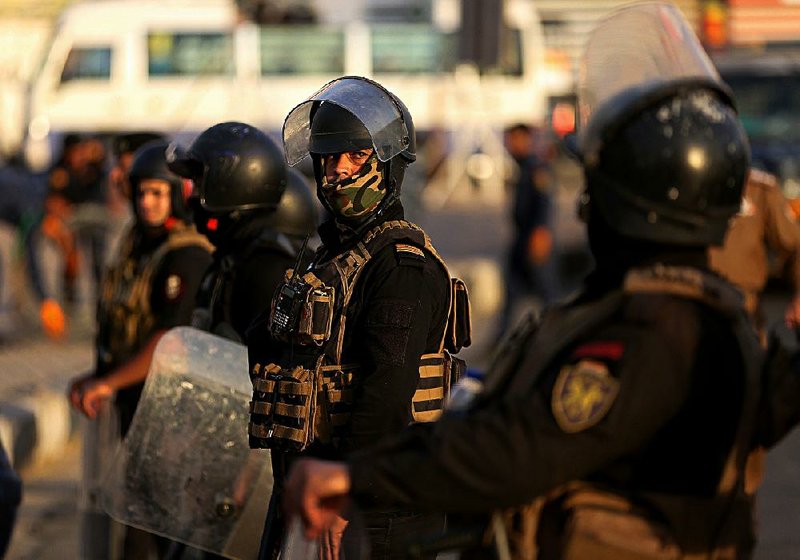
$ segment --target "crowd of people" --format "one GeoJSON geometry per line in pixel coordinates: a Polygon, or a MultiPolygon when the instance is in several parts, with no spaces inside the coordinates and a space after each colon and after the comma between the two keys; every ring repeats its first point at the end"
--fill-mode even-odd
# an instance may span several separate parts
{"type": "MultiPolygon", "coordinates": [[[[80,259],[89,258],[98,292],[97,365],[70,385],[69,400],[90,419],[84,481],[90,496],[83,520],[85,558],[213,558],[220,550],[200,551],[147,527],[121,527],[102,512],[101,418],[111,416],[119,439],[131,428],[157,344],[172,327],[186,325],[246,346],[252,394],[246,431],[252,453],[269,453],[273,485],[265,518],[255,559],[291,558],[300,548],[313,558],[435,558],[438,553],[457,550],[461,558],[580,559],[750,558],[756,542],[755,496],[763,476],[763,456],[800,421],[797,347],[768,334],[758,302],[767,274],[769,249],[779,252],[799,279],[800,227],[790,217],[773,177],[750,167],[748,141],[730,94],[676,7],[650,2],[623,9],[597,27],[588,44],[580,92],[583,117],[576,150],[586,183],[578,211],[586,226],[594,266],[577,295],[562,300],[553,263],[553,169],[534,152],[532,127],[517,124],[506,131],[506,145],[516,165],[506,298],[494,360],[477,380],[456,355],[473,339],[466,284],[454,277],[424,230],[406,219],[401,196],[406,169],[418,159],[412,111],[381,84],[356,76],[337,78],[297,105],[285,118],[282,148],[256,127],[242,122],[215,123],[185,148],[155,135],[125,135],[115,142],[114,203],[110,207],[102,144],[93,139],[66,138],[63,155],[40,191],[42,233],[62,251],[64,294],[71,295],[80,259]],[[105,270],[108,213],[128,206],[132,218],[105,270]],[[543,310],[508,332],[522,296],[537,296],[543,310]],[[323,221],[306,179],[291,168],[309,158],[323,221]],[[646,29],[636,57],[620,57],[620,44],[646,29]],[[291,524],[300,522],[307,541],[302,549],[291,524]]],[[[793,297],[784,320],[793,329],[800,323],[800,298],[793,297]]]]}

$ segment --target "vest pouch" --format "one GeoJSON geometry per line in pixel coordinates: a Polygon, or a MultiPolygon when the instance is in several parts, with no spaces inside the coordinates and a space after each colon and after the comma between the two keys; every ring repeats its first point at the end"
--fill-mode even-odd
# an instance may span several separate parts
{"type": "Polygon", "coordinates": [[[287,370],[275,364],[268,364],[252,376],[254,392],[250,407],[251,416],[249,426],[250,444],[251,448],[263,448],[294,452],[303,451],[313,440],[312,424],[316,406],[316,388],[315,373],[300,366],[287,370]]]}
{"type": "Polygon", "coordinates": [[[412,399],[412,417],[414,422],[434,422],[441,416],[445,398],[449,393],[452,381],[452,376],[464,362],[451,356],[449,352],[445,351],[437,354],[425,354],[421,356],[419,368],[419,378],[416,390],[412,399]]]}
{"type": "Polygon", "coordinates": [[[315,345],[320,346],[329,340],[331,333],[334,311],[334,289],[323,285],[310,290],[307,294],[296,335],[299,342],[305,345],[315,345]]]}
{"type": "Polygon", "coordinates": [[[315,432],[315,438],[319,439],[324,443],[332,442],[336,444],[345,433],[351,417],[354,391],[353,380],[357,366],[339,365],[320,366],[322,382],[322,404],[314,426],[315,432]]]}
{"type": "MultiPolygon", "coordinates": [[[[681,550],[668,526],[648,511],[635,505],[621,496],[593,489],[578,489],[567,494],[563,502],[562,511],[566,515],[558,550],[552,557],[564,560],[582,560],[590,558],[594,560],[680,560],[682,556],[681,550]]],[[[540,558],[550,558],[547,544],[541,542],[540,558]]]]}
{"type": "Polygon", "coordinates": [[[467,347],[471,345],[471,338],[472,332],[469,296],[466,284],[461,280],[457,278],[451,278],[452,301],[450,312],[448,319],[447,334],[445,342],[446,349],[453,353],[458,353],[463,347],[467,347]]]}

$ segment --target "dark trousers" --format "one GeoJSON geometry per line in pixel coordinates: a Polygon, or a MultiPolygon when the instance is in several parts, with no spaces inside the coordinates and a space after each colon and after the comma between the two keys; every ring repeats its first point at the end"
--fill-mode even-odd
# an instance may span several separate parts
{"type": "Polygon", "coordinates": [[[350,523],[344,533],[342,547],[346,560],[403,560],[411,558],[433,560],[436,555],[410,556],[410,552],[413,546],[442,535],[445,528],[445,517],[441,514],[403,512],[366,512],[355,517],[350,523]]]}

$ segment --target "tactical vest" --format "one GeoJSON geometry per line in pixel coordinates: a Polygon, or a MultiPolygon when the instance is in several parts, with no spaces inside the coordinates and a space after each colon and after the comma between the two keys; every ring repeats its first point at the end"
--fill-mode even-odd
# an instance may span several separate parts
{"type": "Polygon", "coordinates": [[[209,268],[203,278],[196,298],[197,304],[192,314],[191,326],[237,342],[243,342],[233,326],[231,308],[232,293],[238,268],[258,251],[262,250],[275,252],[294,259],[297,252],[286,235],[272,230],[264,230],[260,236],[252,241],[245,249],[239,253],[226,255],[209,268]]]}
{"type": "MultiPolygon", "coordinates": [[[[342,364],[342,355],[345,338],[347,311],[358,280],[372,257],[385,247],[393,245],[397,254],[412,258],[433,257],[448,277],[447,267],[422,230],[412,223],[400,220],[386,222],[369,231],[353,248],[341,254],[312,263],[309,271],[302,275],[287,270],[286,281],[273,298],[270,328],[273,336],[300,347],[313,350],[313,359],[304,365],[255,364],[251,372],[254,391],[249,429],[251,446],[296,451],[301,451],[314,441],[336,444],[346,431],[352,409],[354,390],[361,364],[342,364]]],[[[451,278],[448,304],[449,312],[437,352],[420,356],[418,385],[410,406],[414,422],[435,421],[441,413],[445,397],[465,367],[464,362],[451,355],[470,343],[470,321],[468,295],[463,281],[451,278]]]]}
{"type": "Polygon", "coordinates": [[[195,246],[211,251],[212,245],[192,227],[177,227],[170,232],[166,240],[150,253],[134,256],[136,237],[134,231],[125,239],[121,252],[123,257],[108,269],[103,283],[98,310],[98,324],[101,337],[98,346],[98,358],[100,365],[106,367],[123,362],[140,349],[152,332],[156,318],[150,304],[153,278],[166,255],[173,250],[184,247],[195,246]]]}
{"type": "Polygon", "coordinates": [[[599,300],[558,311],[545,319],[539,329],[530,328],[518,338],[516,355],[498,364],[503,371],[489,372],[496,391],[525,391],[530,389],[558,355],[620,310],[626,298],[654,294],[670,294],[700,301],[729,315],[745,364],[744,402],[734,445],[729,454],[715,497],[706,498],[658,493],[641,493],[628,497],[614,490],[579,481],[566,484],[524,507],[495,513],[495,518],[501,520],[505,530],[495,531],[495,543],[505,550],[500,557],[529,560],[629,559],[634,560],[719,560],[745,557],[752,546],[752,503],[744,488],[745,461],[751,445],[760,394],[761,350],[753,328],[746,316],[738,292],[719,278],[695,269],[659,265],[653,268],[632,270],[626,277],[623,289],[611,293],[599,300]],[[533,375],[509,380],[512,371],[523,369],[533,375]],[[533,343],[542,352],[525,352],[533,343]]]}

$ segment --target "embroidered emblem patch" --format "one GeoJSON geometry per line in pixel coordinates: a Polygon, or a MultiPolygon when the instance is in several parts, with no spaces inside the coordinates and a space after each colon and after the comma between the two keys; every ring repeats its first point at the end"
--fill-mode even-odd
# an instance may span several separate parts
{"type": "Polygon", "coordinates": [[[172,274],[167,277],[166,282],[165,294],[168,300],[174,300],[181,294],[182,288],[182,281],[180,276],[172,274]]]}
{"type": "Polygon", "coordinates": [[[560,371],[552,393],[552,410],[557,423],[564,432],[575,433],[597,424],[606,414],[616,398],[619,388],[619,381],[611,376],[605,364],[589,360],[582,360],[575,364],[564,366],[560,371]]]}

